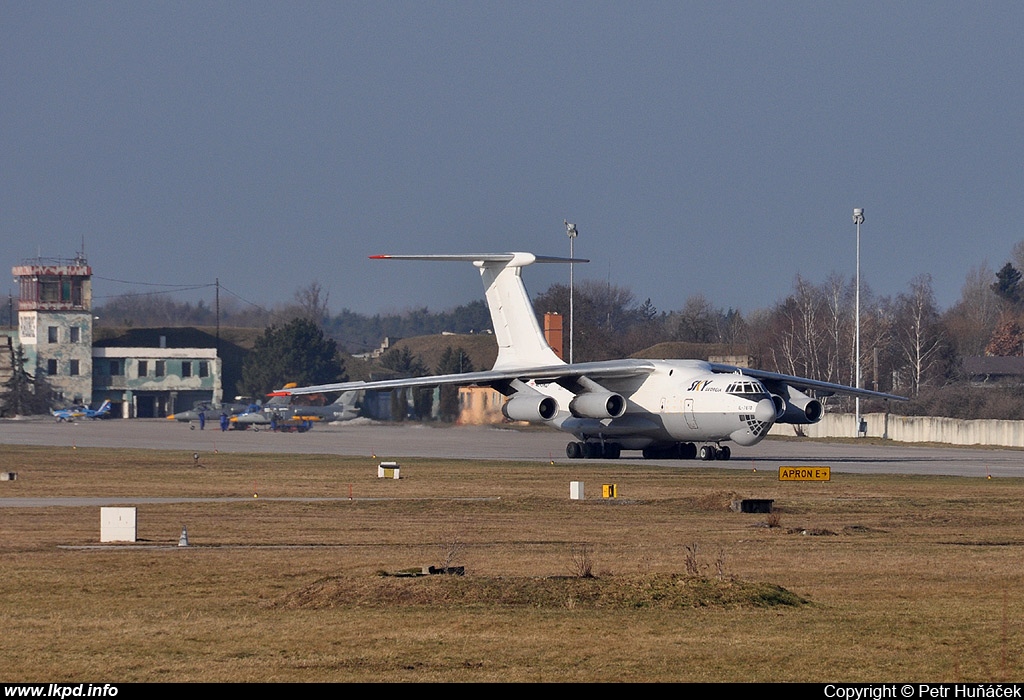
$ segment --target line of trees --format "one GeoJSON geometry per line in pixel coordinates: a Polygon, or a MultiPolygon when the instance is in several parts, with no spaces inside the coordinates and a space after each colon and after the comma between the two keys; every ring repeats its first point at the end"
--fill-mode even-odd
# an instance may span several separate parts
{"type": "Polygon", "coordinates": [[[333,316],[328,309],[329,293],[317,280],[296,291],[292,300],[269,309],[244,302],[236,297],[224,295],[219,304],[219,315],[213,307],[201,300],[195,303],[178,301],[167,295],[145,294],[128,294],[117,296],[94,309],[102,325],[132,327],[214,326],[260,328],[283,325],[295,318],[307,318],[321,326],[326,334],[337,340],[350,352],[359,353],[377,348],[384,337],[397,338],[436,334],[446,331],[457,333],[471,333],[490,330],[490,317],[484,300],[477,300],[443,312],[432,312],[426,307],[417,307],[390,314],[365,315],[346,309],[333,316]]]}
{"type": "MultiPolygon", "coordinates": [[[[648,300],[637,305],[627,290],[608,285],[583,285],[574,292],[576,358],[581,361],[600,360],[632,354],[656,343],[671,341],[724,345],[738,354],[748,354],[763,369],[852,385],[856,376],[854,284],[834,274],[818,285],[798,274],[791,294],[769,309],[756,310],[744,317],[738,310],[715,307],[701,294],[690,297],[681,310],[659,314],[648,300]]],[[[953,352],[934,297],[931,278],[927,274],[912,281],[907,291],[893,298],[875,296],[867,285],[861,289],[861,318],[862,376],[883,391],[898,390],[916,394],[924,385],[953,377],[953,352]]],[[[537,311],[568,313],[567,290],[557,284],[537,298],[537,311]]]]}

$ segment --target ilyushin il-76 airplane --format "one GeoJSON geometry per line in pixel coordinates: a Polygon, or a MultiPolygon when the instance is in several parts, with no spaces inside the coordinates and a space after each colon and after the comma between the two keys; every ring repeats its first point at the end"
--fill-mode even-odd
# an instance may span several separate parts
{"type": "Polygon", "coordinates": [[[816,396],[841,394],[899,400],[904,397],[794,376],[697,360],[652,360],[630,359],[567,364],[557,356],[545,339],[521,277],[522,268],[535,263],[584,263],[588,260],[540,256],[524,252],[472,255],[377,255],[372,259],[471,262],[480,271],[498,345],[498,356],[490,371],[365,382],[351,382],[286,389],[293,394],[373,389],[380,390],[451,385],[492,387],[507,397],[502,410],[509,420],[546,424],[575,436],[565,450],[569,458],[618,458],[622,450],[641,450],[644,458],[730,459],[729,441],[745,447],[760,443],[774,423],[811,424],[821,420],[824,408],[816,396]]]}

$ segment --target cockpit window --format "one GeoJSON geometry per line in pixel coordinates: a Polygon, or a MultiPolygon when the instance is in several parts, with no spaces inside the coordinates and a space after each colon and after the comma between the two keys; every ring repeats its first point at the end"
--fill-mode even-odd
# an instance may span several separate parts
{"type": "Polygon", "coordinates": [[[768,393],[764,387],[759,381],[753,380],[746,380],[742,381],[734,382],[728,386],[726,392],[755,402],[769,397],[768,393]]]}

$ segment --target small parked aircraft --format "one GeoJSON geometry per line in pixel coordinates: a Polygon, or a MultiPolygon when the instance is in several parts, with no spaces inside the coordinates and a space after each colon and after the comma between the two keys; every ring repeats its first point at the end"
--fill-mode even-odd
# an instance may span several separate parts
{"type": "Polygon", "coordinates": [[[105,400],[98,409],[94,410],[85,405],[53,410],[52,413],[58,422],[70,422],[80,418],[86,418],[94,420],[104,417],[110,413],[111,407],[111,401],[105,400]]]}
{"type": "MultiPolygon", "coordinates": [[[[199,414],[203,412],[206,420],[216,421],[222,411],[231,416],[259,409],[259,404],[237,402],[240,397],[236,397],[236,402],[226,404],[217,404],[207,401],[196,402],[191,410],[178,412],[167,416],[167,420],[174,420],[180,422],[194,423],[199,421],[199,414]]],[[[190,425],[193,430],[195,425],[190,425]]]]}
{"type": "Polygon", "coordinates": [[[304,432],[318,422],[348,421],[359,416],[359,391],[344,392],[332,403],[324,405],[324,398],[303,395],[297,398],[292,396],[290,390],[296,388],[295,383],[287,385],[284,389],[268,394],[269,400],[261,406],[230,418],[236,427],[243,429],[251,425],[254,431],[269,429],[287,432],[304,432]]]}
{"type": "Polygon", "coordinates": [[[726,441],[749,447],[763,440],[774,423],[813,424],[821,419],[824,408],[818,398],[838,394],[901,400],[905,397],[801,377],[698,360],[651,360],[629,359],[567,364],[547,344],[520,276],[523,267],[536,263],[581,263],[589,261],[539,256],[524,252],[471,255],[378,255],[371,259],[388,259],[471,262],[480,271],[498,345],[498,355],[492,370],[418,378],[332,384],[282,390],[292,395],[361,389],[395,389],[445,385],[491,386],[507,397],[502,410],[509,420],[543,423],[574,435],[576,439],[566,445],[568,458],[618,458],[622,450],[641,450],[644,458],[729,459],[732,451],[726,441]]]}

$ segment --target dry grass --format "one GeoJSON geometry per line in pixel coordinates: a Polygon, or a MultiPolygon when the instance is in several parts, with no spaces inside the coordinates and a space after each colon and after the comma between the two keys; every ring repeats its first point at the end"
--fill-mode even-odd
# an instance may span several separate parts
{"type": "Polygon", "coordinates": [[[99,548],[99,506],[0,508],[0,619],[5,681],[918,681],[1008,681],[1024,676],[1021,481],[935,477],[834,475],[829,483],[780,483],[771,472],[661,468],[610,462],[559,464],[404,461],[401,480],[378,480],[371,460],[320,456],[204,454],[196,467],[190,454],[2,446],[0,470],[18,472],[18,481],[0,483],[0,497],[223,497],[237,500],[138,504],[140,544],[99,548]],[[569,481],[584,480],[591,494],[603,483],[617,483],[619,500],[569,501],[569,481]],[[776,499],[774,516],[732,513],[727,505],[736,497],[776,499]],[[380,576],[432,565],[465,566],[467,576],[380,576]],[[184,524],[192,547],[175,547],[184,524]]]}
{"type": "Polygon", "coordinates": [[[338,576],[319,580],[272,603],[291,608],[307,608],[424,606],[438,608],[503,608],[632,610],[650,608],[677,610],[705,607],[729,608],[791,606],[805,605],[807,601],[780,587],[762,583],[754,583],[728,578],[711,579],[697,575],[649,574],[633,574],[624,576],[608,575],[601,577],[582,575],[537,578],[524,576],[494,577],[431,576],[421,577],[383,575],[374,580],[338,576]]]}

